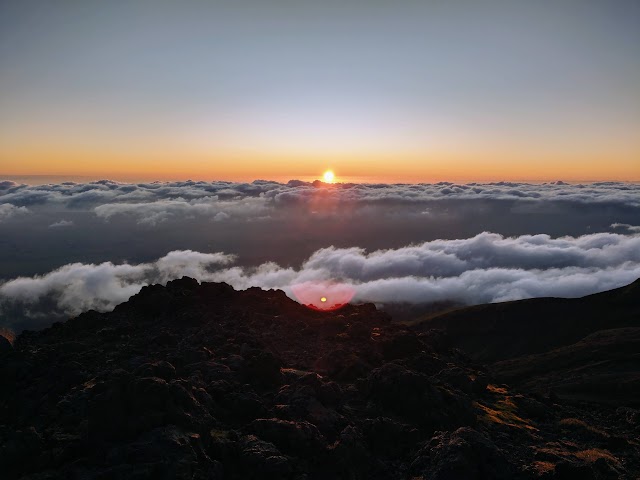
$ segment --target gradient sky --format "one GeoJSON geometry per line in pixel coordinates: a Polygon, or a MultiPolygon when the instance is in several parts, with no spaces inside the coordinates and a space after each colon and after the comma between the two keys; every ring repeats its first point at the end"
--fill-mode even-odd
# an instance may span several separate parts
{"type": "Polygon", "coordinates": [[[320,175],[325,168],[334,168],[338,178],[368,178],[386,181],[479,180],[501,179],[528,180],[640,180],[640,1],[577,0],[573,1],[291,1],[54,1],[0,1],[0,175],[89,175],[115,178],[282,179],[320,175]]]}

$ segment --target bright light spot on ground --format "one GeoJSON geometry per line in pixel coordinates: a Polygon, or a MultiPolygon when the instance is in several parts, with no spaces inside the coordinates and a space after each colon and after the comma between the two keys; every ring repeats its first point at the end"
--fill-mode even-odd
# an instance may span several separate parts
{"type": "Polygon", "coordinates": [[[345,284],[329,281],[309,281],[292,285],[291,290],[298,302],[312,309],[322,311],[330,311],[339,309],[348,304],[355,295],[355,290],[353,286],[345,284]]]}

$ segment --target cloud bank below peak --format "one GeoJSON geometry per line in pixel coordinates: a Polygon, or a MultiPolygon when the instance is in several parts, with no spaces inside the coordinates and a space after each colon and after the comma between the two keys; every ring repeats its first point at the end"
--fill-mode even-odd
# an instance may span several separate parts
{"type": "Polygon", "coordinates": [[[29,209],[23,206],[19,207],[9,203],[0,203],[0,222],[2,222],[16,216],[30,213],[29,209]]]}
{"type": "Polygon", "coordinates": [[[368,252],[361,248],[325,248],[317,250],[297,268],[284,267],[270,261],[253,267],[230,266],[236,258],[232,255],[181,250],[173,251],[153,262],[137,264],[116,264],[109,262],[98,264],[71,263],[41,276],[15,278],[0,285],[0,304],[3,325],[19,330],[47,325],[57,319],[91,309],[105,311],[126,300],[145,285],[165,282],[186,275],[201,281],[224,281],[239,289],[254,287],[283,289],[293,299],[292,286],[307,282],[339,281],[354,288],[354,302],[370,301],[380,304],[392,302],[426,303],[447,300],[472,304],[546,296],[576,297],[622,286],[640,278],[640,235],[601,233],[572,237],[552,238],[548,235],[526,235],[511,237],[485,232],[470,238],[455,240],[436,240],[394,249],[379,250],[368,252]]]}

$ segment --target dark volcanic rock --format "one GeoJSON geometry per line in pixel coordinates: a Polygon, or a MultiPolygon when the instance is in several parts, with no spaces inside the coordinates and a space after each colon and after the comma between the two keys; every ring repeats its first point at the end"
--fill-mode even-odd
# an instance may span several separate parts
{"type": "Polygon", "coordinates": [[[398,456],[404,452],[409,451],[415,448],[422,436],[419,429],[409,424],[401,423],[388,417],[378,417],[365,420],[362,425],[365,437],[370,450],[375,456],[383,456],[387,455],[398,456]]]}
{"type": "Polygon", "coordinates": [[[555,466],[553,480],[595,480],[598,478],[591,466],[582,464],[580,465],[568,462],[561,462],[555,466]]]}
{"type": "Polygon", "coordinates": [[[538,298],[468,307],[436,315],[414,323],[413,328],[420,332],[442,331],[449,345],[461,348],[475,360],[490,363],[493,375],[501,381],[522,389],[573,401],[577,400],[631,406],[640,406],[640,362],[637,355],[640,350],[640,279],[627,286],[577,299],[549,298],[538,298]]]}
{"type": "Polygon", "coordinates": [[[402,331],[381,342],[382,354],[386,360],[390,360],[410,357],[418,353],[424,349],[424,345],[416,334],[411,331],[402,331]]]}
{"type": "Polygon", "coordinates": [[[218,462],[209,458],[205,452],[199,435],[186,432],[173,426],[168,426],[155,429],[144,433],[135,440],[129,443],[115,445],[105,453],[105,468],[96,478],[144,478],[173,479],[222,479],[222,465],[218,462]]]}
{"type": "Polygon", "coordinates": [[[270,352],[258,351],[244,359],[241,368],[241,373],[245,381],[265,387],[281,385],[282,377],[280,370],[282,366],[281,362],[270,352]]]}
{"type": "Polygon", "coordinates": [[[8,432],[7,436],[3,441],[0,447],[0,463],[10,467],[8,468],[19,466],[36,458],[41,454],[44,444],[42,436],[36,431],[34,427],[30,427],[23,430],[19,430],[12,432],[8,432]]]}
{"type": "MultiPolygon", "coordinates": [[[[303,480],[346,479],[401,479],[636,478],[640,472],[639,415],[635,408],[567,402],[566,387],[577,391],[573,383],[546,393],[517,378],[523,372],[544,372],[551,361],[558,372],[574,372],[566,378],[579,379],[572,362],[590,358],[589,348],[596,346],[605,361],[618,350],[620,361],[590,364],[588,371],[601,380],[611,364],[621,372],[631,372],[634,363],[624,363],[635,347],[636,333],[616,331],[595,335],[567,350],[522,365],[505,364],[491,371],[450,346],[446,332],[433,330],[417,333],[406,326],[395,324],[372,305],[348,305],[334,312],[320,312],[303,307],[277,291],[248,290],[238,292],[225,284],[199,283],[185,277],[162,286],[149,286],[110,313],[89,312],[39,332],[23,332],[12,345],[0,335],[0,471],[3,479],[280,479],[303,480]],[[494,380],[496,372],[511,372],[521,388],[518,392],[494,380]]],[[[633,395],[634,384],[628,382],[615,391],[633,395]]],[[[624,297],[627,307],[634,298],[624,297]]]]}
{"type": "Polygon", "coordinates": [[[408,369],[399,364],[388,363],[370,372],[368,380],[368,390],[370,398],[385,410],[399,416],[428,430],[434,430],[475,423],[475,414],[470,400],[465,395],[458,395],[445,388],[435,386],[427,376],[408,369]]]}
{"type": "Polygon", "coordinates": [[[247,478],[285,479],[292,478],[296,469],[294,463],[291,458],[284,455],[271,443],[261,440],[253,435],[248,435],[241,438],[240,442],[240,462],[243,462],[242,469],[247,471],[247,478]]]}
{"type": "Polygon", "coordinates": [[[323,437],[316,426],[306,421],[298,422],[282,420],[275,418],[269,419],[258,419],[252,422],[247,428],[257,434],[259,437],[270,441],[284,451],[310,457],[316,455],[322,451],[326,443],[323,437]]]}
{"type": "Polygon", "coordinates": [[[4,354],[6,354],[12,351],[12,346],[9,340],[2,335],[0,335],[0,357],[4,354]]]}
{"type": "Polygon", "coordinates": [[[418,454],[411,466],[413,471],[433,480],[511,480],[515,478],[517,470],[508,461],[502,452],[486,437],[471,428],[464,427],[451,432],[442,433],[432,438],[418,454]]]}
{"type": "Polygon", "coordinates": [[[572,344],[597,331],[628,327],[640,327],[640,278],[628,286],[576,299],[554,298],[537,298],[508,302],[479,305],[455,310],[430,317],[414,326],[415,330],[445,329],[450,343],[462,348],[478,360],[492,362],[549,351],[559,347],[572,344]]]}
{"type": "Polygon", "coordinates": [[[157,377],[169,381],[173,379],[176,375],[176,369],[171,363],[164,361],[156,361],[158,362],[146,363],[137,368],[133,373],[139,377],[157,377]]]}

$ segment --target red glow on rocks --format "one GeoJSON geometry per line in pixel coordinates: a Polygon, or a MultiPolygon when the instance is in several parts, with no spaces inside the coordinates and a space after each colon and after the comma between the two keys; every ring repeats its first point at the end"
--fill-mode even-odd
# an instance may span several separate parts
{"type": "Polygon", "coordinates": [[[323,281],[310,281],[294,285],[291,288],[298,302],[312,309],[322,311],[331,311],[339,309],[349,303],[355,294],[355,289],[351,286],[346,284],[323,281]]]}

